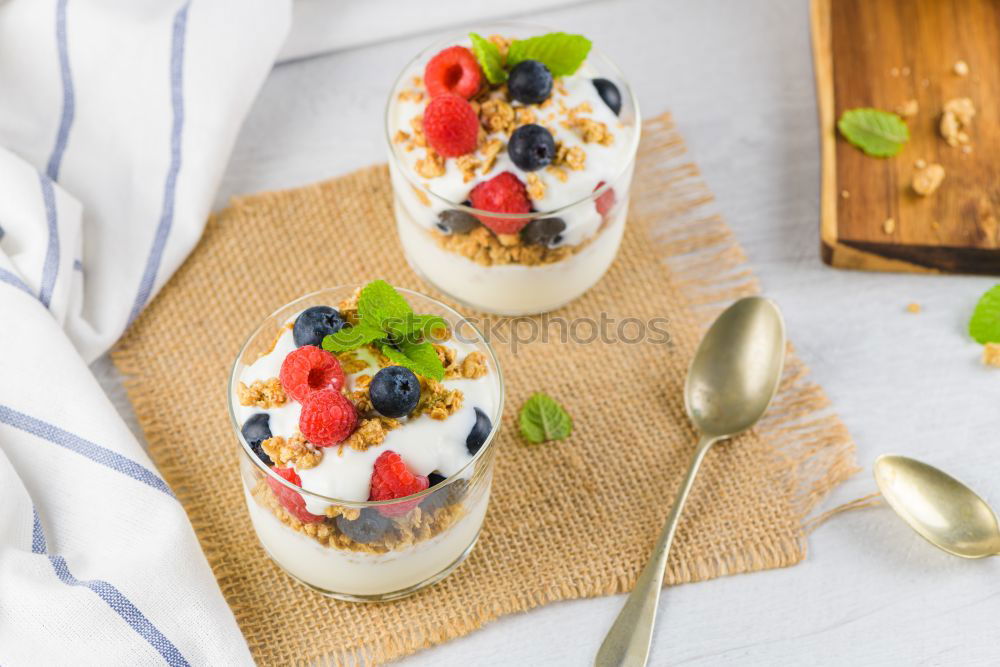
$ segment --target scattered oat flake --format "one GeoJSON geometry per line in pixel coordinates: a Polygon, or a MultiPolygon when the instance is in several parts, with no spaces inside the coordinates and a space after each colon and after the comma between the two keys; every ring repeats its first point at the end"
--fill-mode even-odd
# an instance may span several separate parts
{"type": "Polygon", "coordinates": [[[925,166],[914,173],[911,184],[912,188],[918,195],[927,196],[935,192],[941,184],[945,176],[945,170],[941,164],[934,163],[925,166]]]}
{"type": "Polygon", "coordinates": [[[900,74],[900,69],[897,67],[892,67],[890,71],[890,75],[894,77],[898,77],[900,74]]]}
{"type": "Polygon", "coordinates": [[[910,67],[906,66],[904,66],[901,71],[902,76],[909,76],[911,72],[911,71],[910,67]]]}
{"type": "Polygon", "coordinates": [[[959,60],[954,63],[953,68],[954,73],[959,76],[963,77],[969,75],[969,67],[967,63],[963,60],[959,60]]]}
{"type": "Polygon", "coordinates": [[[922,169],[926,167],[927,165],[926,161],[923,159],[919,159],[915,161],[914,166],[918,169],[922,169]]]}
{"type": "Polygon", "coordinates": [[[847,199],[850,198],[850,193],[848,190],[844,189],[845,190],[842,190],[840,194],[843,199],[847,199]]]}
{"type": "Polygon", "coordinates": [[[919,112],[919,102],[915,99],[911,99],[896,107],[896,113],[903,117],[911,117],[916,116],[919,112]]]}
{"type": "Polygon", "coordinates": [[[920,304],[915,302],[910,302],[906,308],[907,312],[914,314],[917,314],[921,312],[921,308],[920,304]]]}
{"type": "Polygon", "coordinates": [[[995,367],[1000,367],[1000,343],[986,343],[984,346],[982,356],[982,360],[984,364],[995,367]]]}
{"type": "Polygon", "coordinates": [[[895,230],[896,224],[894,218],[887,218],[883,223],[882,227],[884,232],[887,234],[892,234],[895,230]]]}
{"type": "Polygon", "coordinates": [[[940,133],[950,146],[957,147],[963,144],[969,144],[970,138],[967,131],[976,112],[975,106],[970,98],[954,98],[945,103],[939,126],[940,133]]]}

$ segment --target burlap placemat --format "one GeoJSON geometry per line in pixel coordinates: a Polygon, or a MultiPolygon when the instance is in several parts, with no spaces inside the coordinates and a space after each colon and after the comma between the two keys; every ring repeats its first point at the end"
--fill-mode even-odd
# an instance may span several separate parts
{"type": "MultiPolygon", "coordinates": [[[[200,245],[113,351],[155,462],[186,508],[213,570],[256,659],[262,664],[383,662],[469,632],[498,617],[558,600],[610,594],[630,590],[659,530],[697,439],[683,411],[682,388],[687,365],[707,320],[732,298],[757,291],[754,281],[725,223],[704,211],[711,198],[694,165],[682,161],[683,143],[668,115],[646,122],[633,191],[633,211],[618,259],[603,280],[584,297],[555,313],[564,318],[668,318],[671,344],[535,342],[516,351],[497,346],[508,387],[508,405],[498,448],[493,497],[479,545],[464,565],[443,582],[408,599],[376,606],[334,602],[295,583],[270,562],[256,540],[244,506],[237,466],[238,446],[230,427],[225,396],[227,373],[242,341],[266,314],[301,294],[324,287],[382,277],[398,285],[428,291],[407,266],[397,242],[386,169],[380,165],[317,185],[241,198],[210,220],[200,245]],[[526,445],[517,436],[516,413],[526,396],[541,389],[561,400],[576,420],[570,440],[539,446],[526,445]]],[[[792,354],[781,393],[758,429],[712,451],[707,459],[677,534],[666,578],[672,584],[795,564],[805,557],[804,518],[820,498],[854,471],[854,447],[841,423],[828,413],[824,393],[805,379],[806,369],[792,354]]]]}

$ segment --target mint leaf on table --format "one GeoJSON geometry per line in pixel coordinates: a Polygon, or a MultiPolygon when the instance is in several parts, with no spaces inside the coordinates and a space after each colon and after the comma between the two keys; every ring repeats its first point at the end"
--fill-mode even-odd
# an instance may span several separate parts
{"type": "Polygon", "coordinates": [[[891,157],[899,153],[903,146],[909,139],[909,131],[904,121],[896,114],[872,108],[860,108],[845,111],[836,125],[842,135],[852,144],[870,156],[881,157],[891,157]]]}
{"type": "Polygon", "coordinates": [[[439,381],[444,380],[444,367],[434,347],[429,343],[412,343],[404,341],[394,346],[387,344],[381,346],[382,353],[392,362],[410,369],[417,374],[439,381]]]}
{"type": "Polygon", "coordinates": [[[472,42],[472,51],[490,84],[501,84],[507,80],[507,73],[504,68],[503,59],[496,44],[475,33],[471,32],[469,36],[472,42]]]}
{"type": "Polygon", "coordinates": [[[553,77],[568,76],[574,74],[586,58],[591,48],[591,41],[581,35],[574,35],[561,32],[556,32],[523,40],[515,40],[510,45],[507,56],[507,65],[510,69],[525,60],[536,60],[542,62],[550,71],[553,77]]]}
{"type": "Polygon", "coordinates": [[[379,340],[388,336],[385,331],[364,321],[360,321],[355,326],[346,326],[339,331],[324,337],[322,344],[323,349],[336,353],[350,351],[379,340]]]}
{"type": "Polygon", "coordinates": [[[983,294],[976,306],[969,323],[969,332],[972,338],[982,344],[1000,342],[1000,285],[996,285],[983,294]]]}
{"type": "Polygon", "coordinates": [[[519,414],[519,423],[522,436],[531,443],[537,444],[548,441],[565,439],[571,434],[573,425],[571,417],[559,403],[549,396],[541,392],[533,394],[524,404],[519,414]]]}

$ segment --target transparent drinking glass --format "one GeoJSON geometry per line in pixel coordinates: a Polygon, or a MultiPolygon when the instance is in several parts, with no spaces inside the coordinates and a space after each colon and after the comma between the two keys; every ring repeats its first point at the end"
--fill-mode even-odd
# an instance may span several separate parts
{"type": "Polygon", "coordinates": [[[471,207],[468,197],[470,186],[464,188],[460,178],[441,186],[442,178],[424,178],[415,167],[424,151],[401,139],[401,133],[414,134],[410,119],[419,107],[408,95],[430,58],[445,47],[466,42],[469,31],[518,39],[551,32],[547,28],[516,23],[499,23],[473,28],[443,39],[421,51],[403,70],[390,91],[385,114],[385,129],[397,231],[404,254],[412,268],[429,284],[463,304],[477,310],[510,316],[535,314],[554,310],[582,295],[600,280],[615,258],[624,232],[641,123],[637,100],[620,70],[596,48],[592,48],[578,76],[608,79],[616,85],[622,97],[615,138],[618,143],[612,154],[595,147],[582,170],[565,169],[566,181],[544,175],[550,188],[564,187],[575,179],[584,179],[587,186],[578,198],[557,208],[501,216],[527,222],[558,217],[565,226],[555,245],[543,253],[536,248],[513,260],[501,248],[508,240],[498,237],[492,248],[476,248],[460,238],[451,238],[439,224],[443,216],[465,213],[484,221],[497,215],[471,207]],[[454,193],[449,198],[433,191],[432,187],[454,193]]]}
{"type": "MultiPolygon", "coordinates": [[[[250,517],[259,541],[274,562],[296,580],[327,596],[350,601],[385,601],[409,595],[444,578],[462,562],[475,546],[488,505],[494,466],[494,444],[501,422],[504,396],[502,375],[494,352],[479,330],[449,306],[416,292],[398,288],[416,312],[441,315],[452,329],[452,337],[482,353],[489,372],[483,379],[493,383],[490,394],[497,399],[489,415],[492,427],[483,445],[462,469],[420,493],[391,501],[371,502],[349,501],[313,493],[275,473],[254,452],[242,434],[237,391],[244,369],[272,349],[279,335],[301,310],[318,305],[336,305],[353,294],[358,286],[342,286],[310,293],[276,310],[250,335],[232,366],[227,397],[234,436],[238,445],[240,472],[250,517]],[[367,522],[384,531],[374,542],[358,541],[358,530],[344,530],[361,524],[355,522],[367,522]],[[320,520],[304,522],[288,511],[279,496],[292,500],[320,520]]],[[[326,448],[324,455],[337,456],[336,447],[326,448]]]]}

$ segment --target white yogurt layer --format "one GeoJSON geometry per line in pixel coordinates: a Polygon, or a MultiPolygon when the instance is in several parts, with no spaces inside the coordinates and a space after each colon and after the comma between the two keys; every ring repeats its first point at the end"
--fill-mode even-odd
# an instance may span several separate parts
{"type": "MultiPolygon", "coordinates": [[[[494,368],[490,373],[478,379],[447,379],[442,383],[446,388],[461,390],[464,396],[461,408],[444,420],[433,420],[427,416],[400,419],[401,426],[389,432],[383,443],[360,451],[349,448],[327,447],[320,463],[312,468],[295,470],[301,479],[301,487],[316,494],[346,501],[367,501],[375,460],[386,450],[396,451],[414,474],[425,475],[435,472],[447,477],[457,473],[471,461],[472,455],[467,451],[466,440],[476,420],[475,407],[480,409],[492,419],[499,401],[498,386],[494,368]]],[[[252,415],[262,412],[269,414],[272,436],[292,437],[297,433],[301,404],[291,399],[283,406],[267,409],[251,406],[241,406],[234,396],[237,417],[242,425],[252,415]]],[[[257,380],[264,381],[278,376],[284,358],[296,348],[291,328],[287,327],[282,332],[273,350],[243,370],[240,380],[248,385],[257,380]]],[[[373,375],[379,368],[377,361],[365,350],[358,350],[358,357],[370,363],[368,368],[347,377],[347,390],[353,390],[357,377],[362,374],[373,375]]],[[[306,508],[313,514],[322,515],[330,503],[305,494],[306,508]]],[[[477,348],[471,344],[453,339],[444,344],[456,350],[459,361],[477,348]]]]}
{"type": "MultiPolygon", "coordinates": [[[[563,102],[569,109],[587,102],[593,110],[581,115],[605,124],[614,135],[614,142],[609,146],[593,143],[584,143],[578,133],[559,124],[563,119],[554,103],[544,110],[533,105],[537,122],[546,124],[554,130],[554,139],[570,148],[578,146],[586,153],[585,169],[579,170],[565,169],[569,179],[563,182],[544,169],[531,172],[522,171],[512,162],[505,148],[498,154],[495,165],[486,176],[478,172],[476,179],[466,183],[455,159],[446,159],[444,175],[429,179],[420,177],[416,169],[416,162],[425,157],[425,151],[419,148],[409,151],[399,149],[394,152],[412,180],[423,184],[432,192],[450,203],[463,203],[477,184],[505,171],[511,171],[525,184],[529,172],[534,174],[546,185],[544,197],[533,201],[534,209],[541,211],[553,211],[582,200],[591,195],[599,182],[614,182],[617,189],[622,187],[616,179],[633,157],[633,127],[622,123],[600,96],[591,80],[600,76],[585,62],[574,75],[560,78],[566,94],[553,87],[552,100],[563,102]]],[[[601,217],[592,202],[558,213],[566,224],[562,243],[576,245],[598,233],[601,223],[601,217]]],[[[410,119],[423,114],[427,99],[426,95],[421,102],[395,99],[388,119],[391,137],[398,131],[411,132],[410,119]]],[[[423,204],[406,186],[408,207],[415,221],[425,227],[433,228],[439,212],[448,208],[448,204],[432,199],[430,208],[423,204]]],[[[421,76],[424,62],[407,73],[402,80],[409,81],[414,76],[421,76]]],[[[501,131],[488,136],[501,139],[506,145],[508,137],[501,131]]],[[[623,92],[622,82],[615,82],[623,92]]]]}

